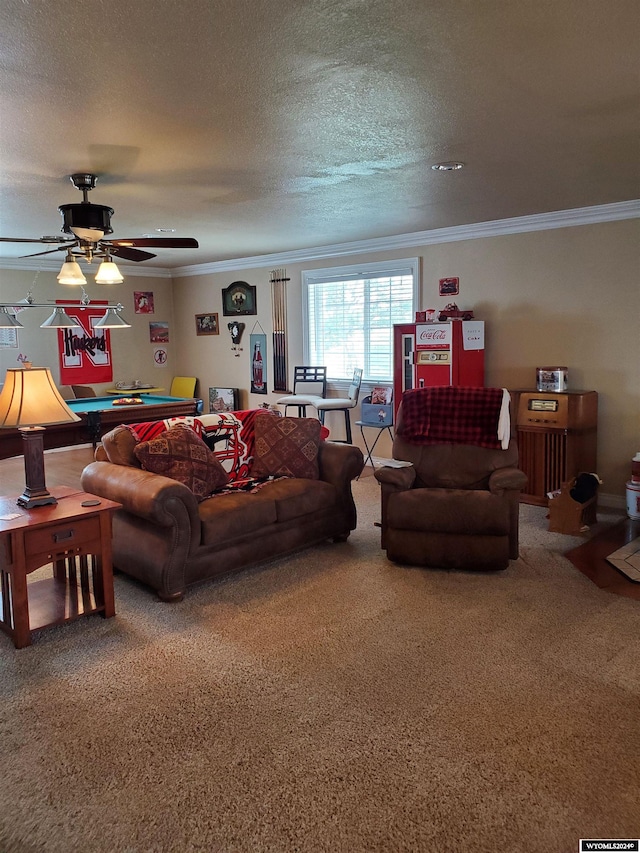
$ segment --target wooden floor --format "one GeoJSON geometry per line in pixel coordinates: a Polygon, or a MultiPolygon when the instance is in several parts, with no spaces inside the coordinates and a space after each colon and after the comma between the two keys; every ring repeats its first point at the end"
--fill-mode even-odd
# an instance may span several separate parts
{"type": "MultiPolygon", "coordinates": [[[[640,584],[630,580],[606,561],[606,557],[618,548],[640,535],[640,520],[627,519],[613,525],[566,554],[567,558],[599,587],[608,592],[640,600],[640,584]]],[[[46,484],[48,488],[59,485],[65,485],[80,488],[80,475],[85,466],[92,461],[94,453],[91,445],[65,449],[45,451],[46,484]]],[[[23,456],[0,461],[0,495],[22,494],[25,481],[23,456]]],[[[367,475],[374,473],[369,469],[367,475]]]]}
{"type": "MultiPolygon", "coordinates": [[[[82,446],[66,449],[45,451],[45,472],[46,484],[48,489],[58,485],[65,485],[80,488],[80,476],[84,467],[93,460],[94,452],[90,445],[82,446]]],[[[0,494],[5,495],[21,494],[24,490],[25,482],[24,459],[20,456],[0,460],[0,494]]]]}
{"type": "Polygon", "coordinates": [[[576,567],[599,587],[608,592],[640,600],[640,583],[632,581],[621,572],[608,563],[606,558],[616,550],[636,538],[640,535],[640,520],[626,519],[611,526],[581,545],[569,551],[565,555],[576,567]]]}

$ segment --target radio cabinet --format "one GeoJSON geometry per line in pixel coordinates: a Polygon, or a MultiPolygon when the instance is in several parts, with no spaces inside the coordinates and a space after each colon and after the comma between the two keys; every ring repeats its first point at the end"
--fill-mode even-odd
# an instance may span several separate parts
{"type": "Polygon", "coordinates": [[[598,394],[594,391],[543,392],[526,389],[511,392],[516,420],[516,435],[519,451],[519,466],[528,477],[528,484],[521,496],[521,502],[542,506],[548,506],[548,493],[561,489],[563,483],[573,479],[581,471],[597,473],[597,416],[598,394]]]}

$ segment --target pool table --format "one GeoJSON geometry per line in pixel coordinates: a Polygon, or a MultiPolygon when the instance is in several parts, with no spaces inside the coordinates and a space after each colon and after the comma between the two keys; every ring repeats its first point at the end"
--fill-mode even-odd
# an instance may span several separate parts
{"type": "MultiPolygon", "coordinates": [[[[194,415],[202,413],[203,401],[195,398],[182,398],[160,395],[146,394],[140,397],[141,403],[130,405],[113,405],[119,398],[113,396],[84,398],[65,401],[69,408],[82,419],[77,422],[47,426],[43,433],[45,449],[56,448],[87,443],[97,444],[101,437],[115,426],[124,423],[138,423],[185,415],[194,415]]],[[[23,441],[18,429],[0,429],[0,459],[21,455],[23,451],[23,441]]]]}

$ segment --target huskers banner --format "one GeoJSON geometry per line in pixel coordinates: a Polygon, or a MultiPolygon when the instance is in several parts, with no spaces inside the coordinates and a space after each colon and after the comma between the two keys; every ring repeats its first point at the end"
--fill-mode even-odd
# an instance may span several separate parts
{"type": "Polygon", "coordinates": [[[60,373],[60,383],[64,385],[89,384],[111,382],[113,377],[109,329],[94,328],[95,322],[104,316],[106,301],[98,301],[86,306],[81,305],[65,308],[66,314],[78,323],[77,327],[58,330],[60,373]]]}

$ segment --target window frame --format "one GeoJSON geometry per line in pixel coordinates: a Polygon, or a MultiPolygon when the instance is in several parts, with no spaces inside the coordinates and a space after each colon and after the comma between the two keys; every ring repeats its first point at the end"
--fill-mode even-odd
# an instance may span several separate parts
{"type": "MultiPolygon", "coordinates": [[[[302,329],[303,363],[310,364],[309,344],[310,340],[309,317],[309,289],[311,284],[333,281],[339,281],[351,278],[383,278],[390,273],[408,270],[413,277],[411,317],[405,322],[413,322],[420,303],[421,284],[420,277],[420,257],[414,257],[321,268],[302,270],[302,329]]],[[[384,379],[372,379],[364,374],[363,385],[387,383],[391,384],[393,380],[393,349],[391,355],[391,376],[384,379]]],[[[333,387],[350,384],[351,377],[333,377],[326,377],[333,387]]],[[[393,348],[393,334],[390,341],[393,348]]]]}

